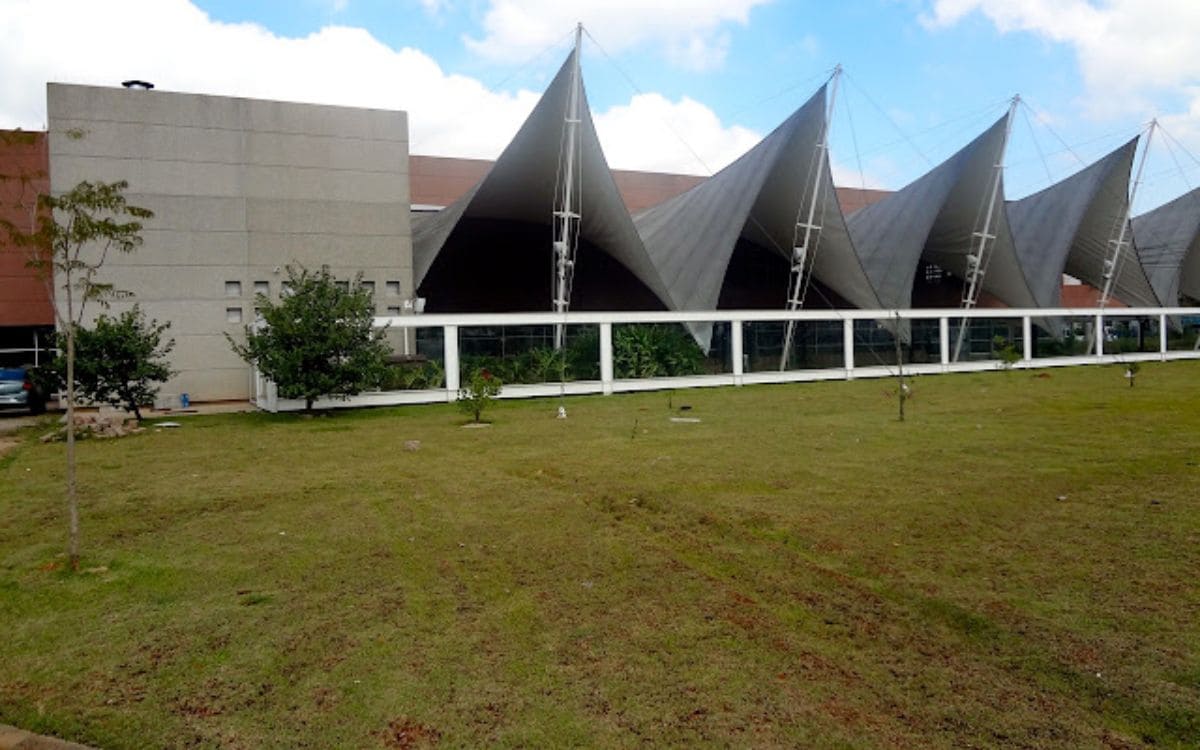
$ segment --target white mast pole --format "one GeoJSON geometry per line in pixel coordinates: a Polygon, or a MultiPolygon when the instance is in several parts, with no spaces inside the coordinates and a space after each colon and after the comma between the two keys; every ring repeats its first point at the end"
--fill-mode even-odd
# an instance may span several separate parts
{"type": "MultiPolygon", "coordinates": [[[[810,255],[810,247],[815,238],[818,246],[820,227],[815,221],[823,175],[823,168],[828,152],[828,137],[841,75],[843,70],[839,63],[834,69],[829,81],[831,85],[830,95],[821,129],[821,135],[814,154],[812,191],[806,219],[797,223],[794,233],[787,311],[799,310],[803,303],[805,284],[804,271],[810,255]]],[[[788,320],[786,326],[779,370],[786,370],[795,332],[796,320],[788,320]]],[[[815,259],[815,248],[811,255],[815,259]]]]}
{"type": "MultiPolygon", "coordinates": [[[[988,198],[988,205],[982,230],[974,232],[971,251],[967,254],[966,275],[966,285],[962,300],[962,307],[967,310],[975,307],[982,289],[982,284],[990,259],[996,235],[992,230],[992,226],[1001,196],[1000,191],[1004,170],[1004,160],[1017,108],[1021,101],[1020,96],[1016,94],[1011,101],[1006,120],[1004,137],[998,157],[993,169],[993,179],[988,198]],[[978,239],[978,247],[973,243],[978,239]]],[[[968,332],[969,319],[965,317],[961,320],[955,347],[951,361],[958,361],[968,332]]]]}
{"type": "Polygon", "coordinates": [[[1110,300],[1113,288],[1125,255],[1125,249],[1129,243],[1127,238],[1134,203],[1142,178],[1152,140],[1158,124],[1156,118],[1151,121],[1130,194],[1115,241],[1110,240],[1111,254],[1105,260],[1102,269],[1103,285],[1098,307],[1104,309],[1110,300]]]}
{"type": "MultiPolygon", "coordinates": [[[[580,218],[576,188],[576,177],[579,142],[577,130],[580,123],[579,113],[581,81],[580,59],[582,36],[582,23],[576,26],[570,89],[568,93],[567,109],[564,120],[564,134],[565,166],[562,172],[563,180],[560,192],[561,202],[554,210],[554,238],[553,242],[554,268],[554,288],[552,292],[552,311],[565,314],[569,309],[577,232],[577,224],[580,218]]],[[[556,351],[563,347],[565,326],[558,323],[555,327],[554,344],[556,351]]]]}

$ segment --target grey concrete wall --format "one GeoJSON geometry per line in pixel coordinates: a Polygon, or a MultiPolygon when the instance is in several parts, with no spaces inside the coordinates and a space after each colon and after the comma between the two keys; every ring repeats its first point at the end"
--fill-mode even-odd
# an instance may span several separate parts
{"type": "Polygon", "coordinates": [[[163,391],[189,394],[194,401],[248,397],[249,369],[231,352],[224,335],[241,336],[244,324],[253,322],[255,285],[264,284],[277,299],[289,262],[314,268],[326,264],[339,279],[358,274],[375,283],[378,312],[383,315],[413,295],[407,119],[405,113],[141,90],[48,84],[51,191],[61,194],[82,180],[129,181],[128,200],[156,212],[143,234],[145,244],[133,254],[107,258],[102,278],[136,297],[112,306],[116,312],[138,301],[149,316],[172,322],[171,334],[176,342],[172,366],[180,372],[163,391]],[[240,311],[242,324],[227,320],[234,310],[240,311]]]}

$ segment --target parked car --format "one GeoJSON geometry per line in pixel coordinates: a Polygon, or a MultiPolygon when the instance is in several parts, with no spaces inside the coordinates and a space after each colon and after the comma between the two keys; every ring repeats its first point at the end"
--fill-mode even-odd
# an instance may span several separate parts
{"type": "Polygon", "coordinates": [[[21,409],[27,409],[33,414],[40,414],[45,411],[46,403],[46,393],[33,381],[31,369],[23,367],[16,368],[0,368],[0,409],[16,408],[21,409]]]}

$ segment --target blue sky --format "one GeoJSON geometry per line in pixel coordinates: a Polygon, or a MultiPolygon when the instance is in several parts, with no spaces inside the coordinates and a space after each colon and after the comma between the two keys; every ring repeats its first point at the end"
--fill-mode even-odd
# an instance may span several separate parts
{"type": "Polygon", "coordinates": [[[898,188],[950,154],[1003,114],[1013,93],[1030,103],[1015,120],[1005,181],[1011,198],[1041,189],[1136,135],[1154,115],[1177,141],[1159,135],[1151,152],[1137,207],[1150,208],[1200,183],[1200,103],[1200,3],[1195,0],[869,0],[835,3],[804,0],[664,0],[653,7],[631,0],[299,0],[291,2],[204,0],[0,0],[8,31],[0,30],[0,67],[16,73],[0,90],[0,127],[39,127],[44,118],[43,84],[47,79],[107,84],[131,76],[153,79],[161,88],[407,109],[410,114],[413,152],[486,157],[497,154],[567,53],[573,21],[582,20],[591,36],[584,46],[584,74],[600,134],[614,166],[704,173],[736,157],[806,100],[838,62],[845,68],[833,125],[832,148],[839,182],[898,188]],[[79,29],[45,37],[60,18],[76,18],[79,29]],[[85,33],[107,23],[109,45],[89,51],[104,34],[85,33]],[[42,43],[60,54],[37,52],[42,43]]]}

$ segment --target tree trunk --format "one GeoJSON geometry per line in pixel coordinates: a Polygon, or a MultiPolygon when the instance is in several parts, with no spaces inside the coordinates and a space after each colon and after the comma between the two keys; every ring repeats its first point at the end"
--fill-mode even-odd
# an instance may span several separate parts
{"type": "Polygon", "coordinates": [[[67,333],[67,406],[66,414],[67,426],[67,465],[66,469],[67,481],[67,500],[69,519],[68,557],[71,570],[79,570],[79,515],[77,498],[75,448],[76,439],[75,410],[75,380],[74,376],[75,334],[73,323],[69,322],[67,333]]]}
{"type": "Polygon", "coordinates": [[[305,409],[306,413],[311,414],[313,409],[314,399],[310,397],[306,399],[306,404],[305,409]]]}

